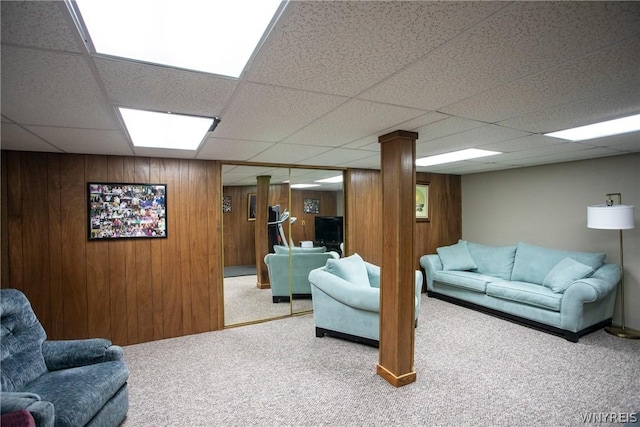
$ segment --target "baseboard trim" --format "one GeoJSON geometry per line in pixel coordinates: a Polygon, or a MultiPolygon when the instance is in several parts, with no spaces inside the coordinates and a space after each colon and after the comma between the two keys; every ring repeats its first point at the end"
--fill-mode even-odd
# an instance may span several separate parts
{"type": "Polygon", "coordinates": [[[507,313],[453,297],[432,291],[427,291],[428,296],[478,311],[534,329],[554,335],[562,337],[571,342],[578,342],[580,337],[596,331],[612,324],[612,319],[607,319],[577,332],[568,331],[555,327],[507,313]]]}

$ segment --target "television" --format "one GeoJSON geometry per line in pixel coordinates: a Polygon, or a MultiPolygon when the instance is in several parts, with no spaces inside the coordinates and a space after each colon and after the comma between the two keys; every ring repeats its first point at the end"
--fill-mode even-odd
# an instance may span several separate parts
{"type": "Polygon", "coordinates": [[[343,241],[343,216],[315,216],[315,238],[316,244],[321,245],[332,244],[337,245],[343,241]]]}

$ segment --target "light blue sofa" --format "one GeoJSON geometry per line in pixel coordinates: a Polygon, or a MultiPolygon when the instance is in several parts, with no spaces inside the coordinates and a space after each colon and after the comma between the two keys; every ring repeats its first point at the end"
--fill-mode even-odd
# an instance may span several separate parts
{"type": "Polygon", "coordinates": [[[557,250],[536,246],[521,242],[512,246],[490,246],[461,240],[455,245],[438,248],[437,253],[421,256],[420,263],[425,271],[428,296],[442,299],[477,309],[561,336],[572,342],[577,342],[579,337],[611,324],[620,272],[619,265],[604,263],[605,254],[557,250]]]}
{"type": "Polygon", "coordinates": [[[26,409],[30,412],[39,427],[61,426],[75,427],[86,426],[117,426],[123,422],[128,410],[128,369],[123,359],[123,349],[104,339],[93,339],[62,341],[47,341],[45,332],[35,315],[25,295],[17,289],[2,289],[0,293],[1,339],[1,386],[0,405],[2,414],[9,414],[26,409]]]}
{"type": "MultiPolygon", "coordinates": [[[[380,306],[380,267],[364,261],[357,253],[349,257],[328,261],[325,267],[319,268],[310,272],[309,277],[313,299],[314,318],[316,333],[316,337],[333,336],[375,346],[379,346],[380,306]]],[[[414,313],[416,324],[419,316],[421,291],[423,280],[422,272],[418,270],[415,273],[415,302],[414,313]]]]}
{"type": "Polygon", "coordinates": [[[301,298],[311,298],[311,290],[308,277],[311,270],[324,266],[327,260],[341,257],[338,253],[333,251],[327,252],[325,246],[312,248],[288,247],[274,245],[275,253],[267,254],[264,259],[265,264],[267,265],[272,295],[272,300],[274,303],[290,301],[292,295],[294,299],[301,298]],[[292,277],[292,282],[290,285],[290,277],[292,277]]]}

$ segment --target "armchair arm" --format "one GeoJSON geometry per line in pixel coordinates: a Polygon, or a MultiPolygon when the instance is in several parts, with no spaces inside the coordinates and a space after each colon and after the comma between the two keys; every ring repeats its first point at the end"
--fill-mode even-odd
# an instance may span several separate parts
{"type": "Polygon", "coordinates": [[[365,261],[365,264],[370,284],[371,287],[378,288],[380,287],[380,271],[381,271],[379,266],[369,263],[365,261]]]}
{"type": "Polygon", "coordinates": [[[2,392],[0,395],[0,413],[5,414],[21,410],[26,410],[30,412],[39,427],[53,427],[55,419],[54,408],[52,402],[42,401],[39,395],[33,393],[21,392],[2,392]]]}
{"type": "Polygon", "coordinates": [[[99,338],[92,339],[74,340],[44,341],[42,349],[47,369],[51,371],[93,364],[110,361],[118,361],[124,359],[124,353],[122,347],[112,345],[111,341],[99,338]]]}
{"type": "Polygon", "coordinates": [[[380,292],[378,288],[370,287],[363,285],[356,285],[325,271],[322,268],[311,271],[309,275],[309,280],[312,286],[312,292],[315,287],[341,303],[357,309],[375,312],[379,312],[380,302],[380,292]]]}
{"type": "Polygon", "coordinates": [[[428,255],[423,255],[420,259],[420,265],[424,268],[425,272],[427,289],[429,290],[433,290],[433,281],[434,273],[443,269],[442,263],[438,254],[430,254],[428,255]]]}

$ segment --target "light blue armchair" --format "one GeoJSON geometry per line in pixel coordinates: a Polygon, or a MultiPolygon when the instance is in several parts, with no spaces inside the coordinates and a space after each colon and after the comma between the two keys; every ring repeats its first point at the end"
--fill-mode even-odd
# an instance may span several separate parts
{"type": "Polygon", "coordinates": [[[1,385],[2,389],[0,407],[2,414],[9,414],[26,409],[30,412],[38,426],[117,426],[122,423],[128,410],[128,369],[123,359],[123,350],[106,339],[94,339],[63,341],[46,341],[46,334],[25,295],[17,289],[2,289],[0,294],[1,340],[1,385]]]}
{"type": "Polygon", "coordinates": [[[290,301],[291,294],[294,299],[299,298],[311,298],[311,290],[308,277],[311,270],[324,266],[328,259],[339,258],[339,254],[332,251],[327,253],[325,247],[311,248],[303,248],[291,247],[291,260],[288,248],[276,247],[276,253],[266,255],[264,261],[268,268],[273,303],[290,301]],[[292,277],[292,282],[290,287],[290,277],[292,277]]]}
{"type": "MultiPolygon", "coordinates": [[[[379,346],[380,300],[380,267],[366,262],[356,254],[349,257],[327,262],[326,266],[311,271],[309,275],[313,302],[314,316],[317,337],[322,337],[326,334],[374,346],[379,346]]],[[[416,325],[418,320],[423,277],[421,271],[415,270],[415,302],[414,313],[416,325]]]]}

